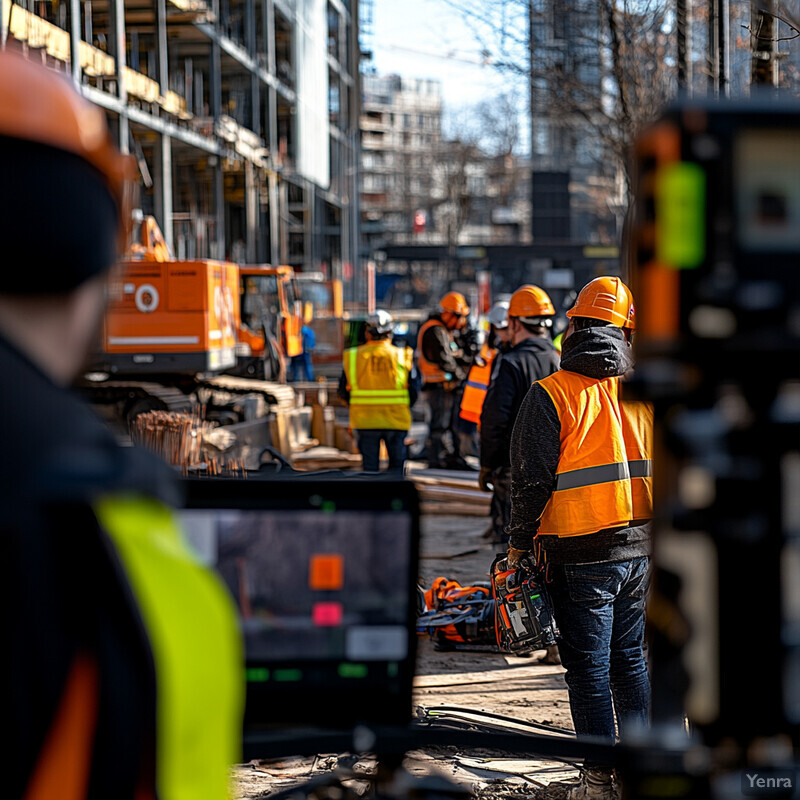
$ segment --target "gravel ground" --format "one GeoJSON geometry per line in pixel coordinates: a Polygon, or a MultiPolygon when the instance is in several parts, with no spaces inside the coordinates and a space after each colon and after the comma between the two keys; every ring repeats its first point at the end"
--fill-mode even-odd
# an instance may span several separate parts
{"type": "MultiPolygon", "coordinates": [[[[420,638],[414,696],[414,710],[446,705],[472,709],[560,728],[572,728],[562,666],[538,664],[539,653],[528,659],[492,653],[437,652],[428,638],[420,638]]],[[[562,782],[575,777],[575,766],[537,759],[534,755],[455,747],[447,743],[447,729],[441,729],[441,745],[407,753],[404,763],[406,778],[430,782],[443,777],[448,785],[436,787],[436,794],[471,795],[482,800],[561,798],[566,792],[562,782]]],[[[286,792],[297,798],[301,793],[291,791],[311,780],[324,785],[311,795],[319,800],[348,800],[369,794],[369,777],[378,769],[374,759],[338,753],[305,758],[290,758],[239,765],[234,772],[234,800],[260,800],[286,792]],[[333,788],[323,787],[335,777],[344,778],[333,788]]],[[[464,583],[488,580],[488,570],[497,548],[481,537],[489,519],[478,517],[423,516],[419,582],[427,588],[438,575],[464,583]]],[[[383,786],[382,794],[391,797],[421,797],[425,790],[383,786]]]]}

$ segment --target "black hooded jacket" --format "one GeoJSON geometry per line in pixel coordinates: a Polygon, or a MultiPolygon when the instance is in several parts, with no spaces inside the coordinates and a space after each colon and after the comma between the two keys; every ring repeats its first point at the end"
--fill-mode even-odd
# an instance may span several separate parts
{"type": "Polygon", "coordinates": [[[143,775],[155,770],[156,683],[155,668],[145,628],[122,566],[91,508],[96,498],[120,491],[136,492],[172,504],[181,498],[171,471],[161,460],[137,448],[121,448],[109,430],[74,393],[57,385],[0,336],[0,374],[4,383],[0,396],[0,436],[5,452],[0,464],[0,561],[4,568],[2,583],[2,627],[7,655],[2,661],[2,714],[11,735],[6,744],[6,758],[15,768],[7,773],[7,796],[21,797],[59,703],[66,677],[79,649],[94,656],[102,676],[113,676],[113,680],[101,680],[98,724],[88,797],[133,797],[143,775]]]}
{"type": "Polygon", "coordinates": [[[532,383],[548,376],[558,369],[559,355],[549,338],[532,337],[522,341],[507,352],[497,357],[482,409],[481,418],[480,452],[481,466],[493,469],[510,466],[511,460],[509,451],[513,427],[519,409],[532,383]]]}
{"type": "MultiPolygon", "coordinates": [[[[512,497],[511,521],[507,529],[512,547],[524,550],[532,549],[540,518],[554,488],[560,453],[560,423],[557,411],[548,393],[539,384],[534,384],[521,405],[511,439],[512,497]]],[[[550,563],[581,563],[624,560],[649,553],[651,522],[637,519],[630,527],[607,529],[593,534],[574,537],[541,536],[538,540],[543,547],[550,563]]],[[[633,366],[632,354],[622,330],[615,327],[595,327],[575,332],[564,341],[560,368],[596,379],[625,375],[633,366]]]]}

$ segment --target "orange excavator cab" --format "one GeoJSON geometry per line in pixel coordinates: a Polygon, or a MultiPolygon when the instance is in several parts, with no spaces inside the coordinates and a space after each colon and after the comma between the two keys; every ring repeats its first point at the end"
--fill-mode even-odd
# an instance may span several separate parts
{"type": "Polygon", "coordinates": [[[219,373],[235,365],[236,332],[239,324],[238,268],[235,264],[211,260],[174,260],[154,217],[145,217],[141,223],[138,240],[130,248],[127,258],[122,261],[118,285],[112,287],[111,298],[105,319],[103,349],[97,369],[114,374],[166,374],[219,373]]]}
{"type": "Polygon", "coordinates": [[[240,294],[241,322],[238,333],[237,362],[235,373],[261,378],[284,380],[287,359],[302,353],[302,342],[303,308],[298,293],[293,269],[288,266],[273,267],[266,264],[240,266],[240,294]]]}
{"type": "Polygon", "coordinates": [[[165,262],[174,260],[172,255],[160,229],[154,217],[148,215],[143,218],[139,224],[138,237],[134,229],[134,238],[139,240],[133,242],[129,249],[129,257],[134,260],[139,260],[159,262],[165,262]]]}

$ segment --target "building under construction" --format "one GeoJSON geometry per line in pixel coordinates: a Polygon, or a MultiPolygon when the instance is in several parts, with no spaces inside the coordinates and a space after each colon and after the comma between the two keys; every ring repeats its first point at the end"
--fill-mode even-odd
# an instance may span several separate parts
{"type": "Polygon", "coordinates": [[[322,272],[331,278],[356,277],[356,177],[358,137],[358,63],[357,6],[347,0],[71,0],[1,0],[0,35],[6,47],[21,46],[29,56],[69,73],[84,96],[106,109],[122,149],[137,156],[142,186],[140,205],[144,214],[154,214],[177,258],[213,258],[252,263],[273,262],[322,272]]]}

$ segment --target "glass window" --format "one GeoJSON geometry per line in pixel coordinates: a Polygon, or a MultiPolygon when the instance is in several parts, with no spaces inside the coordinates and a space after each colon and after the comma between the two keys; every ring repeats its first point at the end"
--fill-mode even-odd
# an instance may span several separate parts
{"type": "Polygon", "coordinates": [[[275,276],[251,276],[245,275],[243,279],[243,289],[241,301],[241,314],[243,323],[253,330],[259,330],[265,319],[277,315],[279,311],[277,289],[277,281],[275,276]]]}

